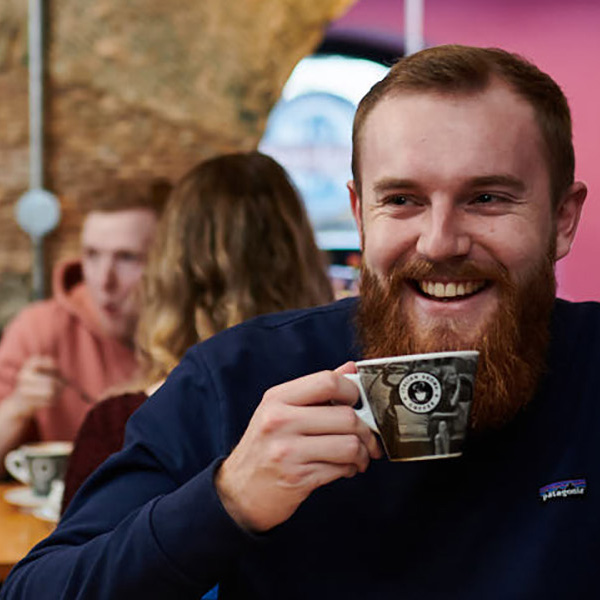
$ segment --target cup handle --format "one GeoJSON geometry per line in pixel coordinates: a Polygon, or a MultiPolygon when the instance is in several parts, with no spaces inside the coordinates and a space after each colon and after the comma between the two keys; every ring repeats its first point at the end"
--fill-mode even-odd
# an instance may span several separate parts
{"type": "Polygon", "coordinates": [[[363,387],[359,374],[355,373],[347,373],[343,376],[356,384],[359,390],[362,403],[362,408],[353,408],[361,420],[372,430],[377,433],[379,433],[379,431],[369,404],[366,398],[366,394],[363,387]]]}
{"type": "Polygon", "coordinates": [[[30,477],[25,458],[22,452],[17,449],[8,453],[5,458],[5,466],[7,471],[16,479],[25,484],[30,484],[30,477]]]}

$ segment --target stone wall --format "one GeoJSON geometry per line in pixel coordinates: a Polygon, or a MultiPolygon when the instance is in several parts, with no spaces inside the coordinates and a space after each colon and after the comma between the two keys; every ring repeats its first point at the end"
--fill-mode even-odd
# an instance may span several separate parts
{"type": "MultiPolygon", "coordinates": [[[[149,172],[175,179],[199,160],[220,152],[253,149],[261,138],[268,114],[296,63],[318,45],[328,24],[343,13],[356,0],[246,0],[234,3],[214,0],[50,0],[46,5],[46,79],[45,186],[59,196],[63,215],[59,228],[46,238],[47,274],[55,260],[77,252],[81,215],[78,208],[89,191],[116,174],[127,177],[149,172]]],[[[29,240],[14,221],[14,204],[28,186],[27,3],[22,0],[2,0],[0,7],[0,181],[0,324],[28,300],[31,257],[29,240]]]]}

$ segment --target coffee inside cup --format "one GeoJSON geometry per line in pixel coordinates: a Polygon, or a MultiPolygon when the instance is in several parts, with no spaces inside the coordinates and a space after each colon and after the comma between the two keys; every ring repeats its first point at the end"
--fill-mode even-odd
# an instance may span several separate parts
{"type": "Polygon", "coordinates": [[[22,451],[28,456],[56,456],[69,455],[72,451],[73,447],[73,443],[65,441],[48,441],[44,442],[39,442],[28,444],[21,446],[22,451]]]}

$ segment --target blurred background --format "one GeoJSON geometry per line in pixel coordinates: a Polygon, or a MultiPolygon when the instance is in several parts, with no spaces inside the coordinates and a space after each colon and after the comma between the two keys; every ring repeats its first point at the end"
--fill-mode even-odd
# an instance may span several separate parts
{"type": "Polygon", "coordinates": [[[93,202],[94,192],[115,175],[130,177],[149,172],[175,180],[199,160],[219,153],[257,148],[275,157],[288,169],[304,197],[321,247],[329,254],[339,294],[352,293],[359,260],[357,235],[351,218],[345,185],[350,176],[350,129],[357,101],[384,74],[391,63],[414,46],[456,43],[500,47],[523,54],[556,79],[566,93],[572,107],[578,178],[589,184],[589,194],[577,240],[570,255],[558,265],[559,295],[572,300],[600,299],[600,278],[593,267],[600,254],[600,208],[595,198],[600,185],[597,150],[600,133],[600,73],[596,61],[600,54],[600,1],[591,0],[418,0],[409,14],[404,0],[246,0],[234,3],[209,0],[33,0],[2,0],[0,7],[0,319],[0,327],[32,298],[32,239],[19,225],[14,213],[19,200],[31,185],[29,82],[31,59],[28,29],[32,1],[41,5],[43,121],[42,148],[39,158],[43,186],[58,198],[61,215],[57,227],[44,238],[42,259],[46,275],[57,260],[77,253],[82,204],[93,202]]]}

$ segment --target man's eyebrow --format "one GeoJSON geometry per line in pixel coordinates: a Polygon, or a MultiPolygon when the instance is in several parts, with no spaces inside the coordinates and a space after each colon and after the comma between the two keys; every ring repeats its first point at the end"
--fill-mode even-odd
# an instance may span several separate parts
{"type": "MultiPolygon", "coordinates": [[[[495,174],[491,175],[479,176],[468,179],[467,183],[468,187],[477,188],[493,186],[498,186],[510,188],[517,192],[523,192],[527,189],[525,183],[519,178],[512,175],[504,174],[495,174]]],[[[395,190],[416,190],[421,188],[417,181],[407,178],[402,178],[386,177],[374,183],[373,190],[376,194],[380,194],[395,190]]]]}
{"type": "Polygon", "coordinates": [[[527,189],[525,183],[520,179],[511,175],[499,174],[485,176],[475,177],[469,180],[469,186],[476,188],[494,186],[498,186],[510,188],[517,192],[523,192],[527,189]]]}
{"type": "Polygon", "coordinates": [[[376,194],[384,193],[389,191],[401,189],[406,190],[414,190],[420,187],[416,181],[405,178],[386,177],[374,183],[373,190],[376,194]]]}

